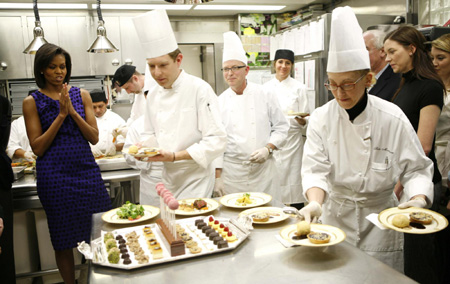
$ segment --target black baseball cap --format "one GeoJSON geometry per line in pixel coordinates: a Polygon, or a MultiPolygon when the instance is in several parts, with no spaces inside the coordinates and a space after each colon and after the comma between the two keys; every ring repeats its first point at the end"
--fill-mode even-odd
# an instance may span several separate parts
{"type": "Polygon", "coordinates": [[[121,87],[130,80],[136,69],[136,67],[131,65],[123,65],[117,69],[114,75],[113,81],[115,81],[119,87],[121,87]]]}

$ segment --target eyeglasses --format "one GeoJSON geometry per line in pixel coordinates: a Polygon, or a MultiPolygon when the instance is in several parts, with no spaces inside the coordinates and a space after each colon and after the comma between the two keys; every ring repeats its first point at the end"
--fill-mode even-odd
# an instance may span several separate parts
{"type": "Polygon", "coordinates": [[[228,73],[230,71],[235,72],[241,68],[247,67],[245,65],[243,66],[235,66],[228,68],[224,68],[220,69],[225,73],[228,73]]]}
{"type": "Polygon", "coordinates": [[[331,91],[335,91],[340,87],[342,90],[347,91],[353,90],[358,82],[367,74],[365,74],[363,75],[353,83],[347,83],[340,85],[326,83],[324,84],[327,89],[331,91]]]}

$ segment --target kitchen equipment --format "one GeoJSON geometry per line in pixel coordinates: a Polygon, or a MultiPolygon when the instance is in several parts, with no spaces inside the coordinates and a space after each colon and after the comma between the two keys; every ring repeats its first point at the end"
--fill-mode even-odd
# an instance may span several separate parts
{"type": "Polygon", "coordinates": [[[25,172],[25,168],[27,167],[23,166],[20,166],[18,167],[13,167],[14,180],[17,180],[24,176],[25,172]]]}

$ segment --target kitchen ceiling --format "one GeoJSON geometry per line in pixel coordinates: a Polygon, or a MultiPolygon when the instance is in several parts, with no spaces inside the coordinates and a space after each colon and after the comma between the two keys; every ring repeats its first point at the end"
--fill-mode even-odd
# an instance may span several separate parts
{"type": "MultiPolygon", "coordinates": [[[[326,3],[331,1],[295,0],[213,0],[213,2],[197,4],[198,5],[256,5],[254,6],[263,5],[279,5],[286,6],[284,9],[276,11],[266,11],[255,9],[252,13],[280,13],[298,10],[311,4],[326,3]]],[[[172,10],[168,11],[168,15],[183,16],[232,16],[242,12],[238,10],[230,11],[222,10],[224,11],[197,10],[193,9],[195,5],[190,10],[184,11],[174,11],[172,10]]],[[[180,5],[182,4],[172,4],[162,0],[103,0],[100,5],[107,4],[138,4],[142,5],[155,4],[180,5]]],[[[44,11],[39,8],[39,3],[81,3],[88,4],[90,8],[92,4],[96,4],[97,0],[38,0],[38,7],[40,11],[44,11]]],[[[6,1],[0,1],[6,3],[32,3],[32,0],[8,0],[6,1]]]]}

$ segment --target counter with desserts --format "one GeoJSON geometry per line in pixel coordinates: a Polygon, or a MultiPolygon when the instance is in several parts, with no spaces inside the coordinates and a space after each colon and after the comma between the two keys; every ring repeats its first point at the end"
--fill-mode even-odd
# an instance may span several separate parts
{"type": "MultiPolygon", "coordinates": [[[[186,237],[192,238],[185,242],[184,256],[171,256],[169,244],[160,231],[160,219],[168,213],[158,212],[140,222],[131,224],[107,222],[102,217],[104,213],[93,214],[92,243],[101,242],[101,257],[108,257],[107,246],[113,251],[111,258],[117,264],[112,264],[106,259],[89,261],[88,283],[123,283],[131,279],[136,283],[289,283],[297,282],[312,283],[416,283],[412,280],[342,240],[340,230],[335,232],[320,224],[312,224],[310,228],[297,228],[300,221],[295,215],[283,216],[276,210],[285,206],[277,200],[271,200],[262,207],[244,208],[249,204],[239,203],[237,199],[230,201],[221,199],[222,205],[229,203],[234,206],[213,206],[207,198],[208,210],[186,215],[187,212],[170,216],[175,224],[174,230],[183,230],[183,234],[187,233],[186,237]],[[227,242],[228,249],[216,245],[227,241],[222,229],[231,222],[241,221],[245,211],[253,217],[258,217],[253,222],[253,228],[248,234],[244,234],[234,226],[232,231],[238,232],[238,242],[227,242]],[[327,232],[331,237],[327,244],[314,244],[307,238],[295,235],[304,229],[319,232],[327,232]],[[120,242],[127,243],[129,237],[131,245],[137,237],[139,248],[133,248],[136,252],[131,252],[131,246],[120,246],[120,242]],[[140,265],[136,260],[136,255],[141,261],[145,263],[140,265]],[[267,214],[270,218],[261,218],[261,214],[267,214]],[[219,220],[216,225],[212,220],[219,220]],[[192,242],[195,248],[191,251],[192,242]],[[212,237],[206,236],[207,231],[212,237]],[[225,226],[219,226],[223,222],[225,226]]],[[[219,203],[217,199],[210,199],[219,203]]]]}

